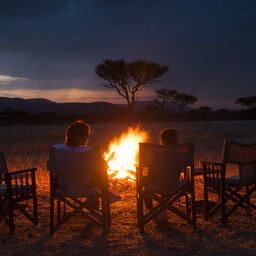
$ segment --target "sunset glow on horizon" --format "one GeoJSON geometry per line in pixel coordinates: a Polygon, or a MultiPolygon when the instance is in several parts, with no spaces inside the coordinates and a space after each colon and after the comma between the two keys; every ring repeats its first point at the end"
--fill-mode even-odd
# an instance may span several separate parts
{"type": "MultiPolygon", "coordinates": [[[[127,102],[121,97],[113,90],[85,90],[74,88],[65,88],[63,89],[42,90],[40,89],[23,89],[5,90],[1,90],[0,97],[21,98],[27,99],[36,98],[44,98],[58,103],[75,102],[95,102],[102,101],[109,102],[117,104],[122,104],[127,102]]],[[[143,95],[138,94],[139,100],[151,101],[154,94],[153,90],[144,90],[143,95]]]]}

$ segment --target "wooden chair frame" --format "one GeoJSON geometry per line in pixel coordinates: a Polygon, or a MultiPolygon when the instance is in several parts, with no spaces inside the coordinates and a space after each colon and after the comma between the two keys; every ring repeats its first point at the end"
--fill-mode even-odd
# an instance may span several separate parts
{"type": "Polygon", "coordinates": [[[151,192],[145,191],[143,187],[144,171],[146,167],[138,165],[136,169],[136,176],[137,198],[137,208],[138,226],[141,233],[144,233],[144,227],[148,222],[152,220],[165,209],[169,210],[192,225],[194,230],[196,229],[196,214],[195,203],[194,180],[194,169],[193,165],[184,168],[184,173],[185,179],[189,182],[184,186],[183,186],[175,192],[162,195],[156,192],[151,192]],[[144,213],[143,198],[145,197],[150,198],[158,204],[151,209],[146,213],[144,213]],[[173,205],[173,203],[177,202],[183,195],[185,198],[185,213],[173,205]]]}
{"type": "Polygon", "coordinates": [[[228,154],[230,143],[232,143],[244,147],[256,146],[256,144],[251,145],[247,145],[243,144],[233,141],[225,141],[224,146],[222,163],[211,162],[207,161],[200,161],[203,167],[204,187],[204,204],[205,220],[207,220],[211,217],[215,215],[218,210],[222,211],[221,212],[221,221],[225,226],[228,218],[239,206],[249,212],[251,208],[252,209],[256,210],[256,205],[250,202],[250,197],[252,193],[256,190],[256,184],[244,183],[243,182],[233,183],[228,182],[226,175],[227,164],[239,164],[240,166],[245,165],[256,164],[256,160],[242,163],[228,160],[228,154]],[[217,194],[218,198],[218,202],[213,203],[215,204],[210,204],[209,197],[209,193],[217,194]],[[227,209],[227,204],[230,200],[233,204],[231,208],[227,209]]]}
{"type": "Polygon", "coordinates": [[[101,209],[99,210],[89,208],[88,206],[87,197],[77,197],[70,194],[65,193],[61,195],[58,191],[59,187],[58,182],[58,174],[54,170],[50,170],[50,234],[52,235],[64,224],[73,217],[79,214],[90,220],[103,228],[104,233],[108,232],[108,228],[111,226],[110,207],[109,200],[109,188],[107,170],[102,170],[102,176],[100,187],[100,193],[99,197],[101,200],[101,209]]]}
{"type": "Polygon", "coordinates": [[[35,172],[38,168],[33,168],[11,172],[8,172],[8,170],[5,155],[3,151],[0,151],[0,160],[1,164],[0,179],[0,184],[6,184],[6,192],[0,195],[0,200],[2,203],[2,207],[0,210],[1,219],[5,220],[6,223],[9,227],[10,233],[13,233],[15,229],[14,220],[14,210],[18,210],[29,220],[36,226],[38,225],[38,213],[37,204],[36,183],[35,172]],[[33,204],[33,213],[31,214],[26,208],[26,203],[24,206],[24,202],[28,203],[29,200],[32,200],[33,204]]]}

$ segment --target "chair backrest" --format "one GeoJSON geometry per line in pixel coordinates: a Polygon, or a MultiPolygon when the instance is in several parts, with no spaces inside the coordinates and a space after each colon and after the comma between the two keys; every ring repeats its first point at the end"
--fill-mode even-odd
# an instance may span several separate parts
{"type": "Polygon", "coordinates": [[[140,143],[139,154],[139,166],[141,169],[146,167],[147,168],[156,170],[156,184],[157,190],[161,193],[165,193],[174,192],[178,190],[179,185],[179,181],[180,171],[188,166],[193,167],[194,159],[194,147],[193,143],[185,143],[178,145],[159,145],[148,143],[140,143]]]}
{"type": "Polygon", "coordinates": [[[8,172],[7,164],[4,151],[0,151],[0,185],[2,182],[3,176],[5,173],[9,173],[8,172]]]}
{"type": "Polygon", "coordinates": [[[104,168],[102,164],[101,148],[97,147],[85,152],[70,152],[58,150],[54,147],[50,149],[49,156],[49,161],[47,167],[49,171],[58,175],[59,179],[64,178],[66,183],[65,188],[67,192],[73,195],[79,196],[86,195],[88,191],[88,186],[92,180],[92,175],[97,175],[100,171],[101,168],[104,168]]]}
{"type": "Polygon", "coordinates": [[[239,170],[240,180],[246,182],[256,182],[256,143],[248,145],[249,144],[244,144],[234,141],[230,141],[226,140],[224,143],[222,160],[223,164],[234,164],[239,165],[239,170]]]}

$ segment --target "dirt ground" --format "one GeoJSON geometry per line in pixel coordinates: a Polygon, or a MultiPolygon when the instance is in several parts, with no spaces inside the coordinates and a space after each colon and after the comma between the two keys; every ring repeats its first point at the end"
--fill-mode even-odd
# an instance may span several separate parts
{"type": "MultiPolygon", "coordinates": [[[[83,217],[78,216],[66,224],[52,236],[49,235],[49,187],[46,182],[38,191],[39,201],[39,224],[36,228],[22,216],[15,216],[16,230],[13,235],[9,235],[6,227],[2,222],[0,225],[0,241],[1,255],[68,255],[230,255],[256,255],[256,235],[255,231],[256,223],[256,217],[255,213],[250,216],[243,210],[239,210],[230,218],[226,227],[221,226],[218,213],[213,219],[208,222],[204,221],[202,209],[197,208],[197,230],[193,231],[192,227],[183,220],[171,213],[168,213],[169,219],[167,223],[158,223],[153,221],[146,225],[144,234],[140,234],[137,227],[136,199],[135,194],[136,191],[134,182],[125,181],[112,187],[112,191],[118,193],[122,196],[121,200],[111,205],[111,210],[112,224],[109,233],[104,234],[101,228],[83,217]]],[[[200,179],[196,179],[196,200],[202,199],[202,184],[200,179]]]]}
{"type": "MultiPolygon", "coordinates": [[[[242,209],[237,210],[229,219],[227,226],[223,227],[220,222],[220,217],[219,213],[207,223],[204,219],[202,208],[197,208],[197,230],[193,231],[192,227],[183,220],[168,212],[169,219],[167,223],[157,223],[152,221],[146,225],[144,234],[140,234],[137,225],[136,200],[136,190],[135,183],[124,180],[110,187],[112,191],[121,195],[122,199],[111,205],[112,224],[108,234],[103,234],[102,229],[89,221],[80,216],[71,220],[51,237],[49,233],[49,178],[46,169],[46,165],[48,154],[48,146],[61,141],[66,127],[29,127],[25,129],[13,127],[6,129],[0,127],[0,145],[6,150],[8,163],[11,170],[34,166],[38,168],[37,179],[37,186],[39,209],[39,225],[35,227],[21,215],[15,215],[16,232],[12,235],[8,235],[8,229],[4,223],[0,221],[0,250],[2,256],[19,255],[107,255],[225,255],[231,256],[236,255],[256,255],[256,215],[254,211],[249,214],[242,209]]],[[[150,132],[153,142],[157,143],[159,131],[165,127],[174,127],[178,129],[181,141],[187,140],[195,142],[196,146],[195,164],[197,168],[200,160],[220,160],[221,152],[224,138],[238,139],[242,141],[249,142],[256,140],[256,122],[234,123],[185,123],[144,125],[150,132]]],[[[96,125],[92,127],[95,133],[92,139],[92,144],[109,141],[115,134],[124,129],[123,124],[119,127],[96,125]]],[[[202,178],[197,177],[195,182],[196,192],[196,200],[202,200],[202,178]]],[[[251,199],[256,204],[256,194],[251,199]]]]}

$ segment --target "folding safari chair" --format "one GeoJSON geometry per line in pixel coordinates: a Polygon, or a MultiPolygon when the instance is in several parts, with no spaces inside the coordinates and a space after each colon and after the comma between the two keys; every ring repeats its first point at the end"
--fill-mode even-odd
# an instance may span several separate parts
{"type": "Polygon", "coordinates": [[[38,223],[37,197],[36,192],[36,187],[35,172],[38,168],[33,168],[11,172],[8,171],[5,155],[3,151],[0,151],[0,221],[4,220],[9,227],[10,233],[13,233],[15,229],[14,220],[14,210],[18,210],[28,219],[36,226],[38,223]],[[28,206],[28,202],[32,199],[32,209],[28,206]]]}
{"type": "Polygon", "coordinates": [[[97,147],[86,152],[66,152],[52,148],[50,149],[48,167],[50,171],[50,233],[52,234],[63,224],[67,222],[70,218],[80,214],[102,227],[104,232],[107,232],[108,228],[110,225],[110,215],[109,198],[108,185],[107,168],[104,164],[101,153],[101,147],[97,147]],[[98,172],[98,178],[100,183],[99,188],[90,186],[91,177],[98,172]],[[89,203],[92,197],[93,198],[101,199],[101,209],[93,208],[89,203]],[[60,185],[60,180],[64,178],[66,186],[60,185]],[[57,206],[57,212],[55,215],[55,206],[57,206]],[[58,218],[54,218],[56,214],[58,218]]]}
{"type": "Polygon", "coordinates": [[[137,191],[137,203],[138,225],[140,232],[144,232],[144,226],[158,215],[165,209],[169,210],[180,217],[185,220],[196,229],[195,195],[194,192],[194,176],[193,172],[194,166],[194,143],[185,143],[178,145],[158,145],[147,143],[139,143],[139,164],[136,171],[137,191]],[[149,175],[149,171],[155,173],[155,181],[148,189],[144,182],[149,175]],[[144,209],[143,200],[148,198],[154,202],[155,202],[155,206],[147,211],[144,209]],[[181,197],[185,197],[185,208],[183,211],[180,204],[175,204],[181,197]],[[184,179],[179,181],[180,171],[184,172],[184,179]]]}
{"type": "Polygon", "coordinates": [[[249,211],[252,209],[256,210],[256,205],[251,202],[250,199],[251,194],[255,191],[256,187],[256,144],[248,145],[232,141],[225,141],[223,149],[222,162],[220,163],[202,161],[204,180],[204,191],[205,213],[205,220],[207,220],[214,215],[215,215],[218,210],[221,210],[221,222],[225,225],[229,216],[239,207],[249,211]],[[227,168],[231,165],[236,165],[239,169],[239,175],[235,175],[230,177],[226,177],[227,168]],[[218,201],[213,204],[210,204],[209,197],[209,193],[213,193],[218,195],[218,201]],[[233,202],[229,209],[227,209],[227,204],[233,202]]]}

